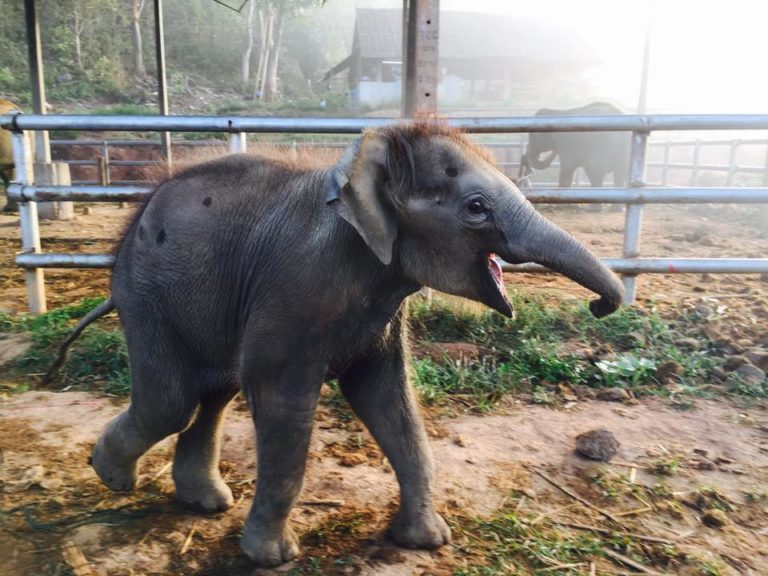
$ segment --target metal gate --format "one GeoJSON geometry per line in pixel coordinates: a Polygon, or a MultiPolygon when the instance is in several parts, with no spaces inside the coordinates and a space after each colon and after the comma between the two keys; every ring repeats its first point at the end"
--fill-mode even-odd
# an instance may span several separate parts
{"type": "MultiPolygon", "coordinates": [[[[532,203],[611,203],[626,204],[623,251],[621,257],[604,259],[606,265],[623,276],[627,303],[635,302],[637,274],[646,273],[768,273],[768,258],[640,258],[640,232],[644,204],[693,203],[768,203],[768,181],[758,188],[649,187],[645,185],[646,154],[650,131],[681,130],[747,130],[768,129],[768,115],[613,115],[609,116],[564,117],[457,118],[445,120],[450,125],[470,133],[567,132],[580,131],[632,131],[632,141],[629,184],[626,188],[535,189],[525,192],[532,203]]],[[[245,152],[247,133],[356,134],[367,128],[373,128],[403,121],[397,119],[277,118],[172,116],[58,116],[13,114],[0,117],[0,126],[13,132],[14,156],[16,179],[8,189],[9,195],[20,202],[22,249],[15,262],[25,269],[31,313],[45,311],[44,268],[106,268],[112,266],[114,257],[106,254],[42,253],[35,202],[65,200],[83,202],[139,202],[152,192],[150,188],[138,186],[35,186],[32,178],[30,149],[24,130],[43,130],[190,132],[210,132],[229,133],[229,152],[245,152]]],[[[513,266],[505,263],[504,271],[545,271],[541,266],[530,264],[513,266]]]]}

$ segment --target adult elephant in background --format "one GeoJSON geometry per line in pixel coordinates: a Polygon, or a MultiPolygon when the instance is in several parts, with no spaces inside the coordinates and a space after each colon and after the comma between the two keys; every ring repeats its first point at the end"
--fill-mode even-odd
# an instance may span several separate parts
{"type": "MultiPolygon", "coordinates": [[[[3,186],[6,190],[13,177],[13,170],[14,166],[12,144],[11,133],[6,130],[0,129],[0,179],[2,179],[3,186]]],[[[7,100],[0,99],[0,115],[12,112],[20,111],[18,106],[7,100]]],[[[16,211],[16,203],[9,198],[3,211],[16,211]]]]}
{"type": "MultiPolygon", "coordinates": [[[[626,132],[540,132],[529,134],[529,140],[525,153],[522,158],[519,177],[524,178],[533,170],[543,170],[548,168],[556,157],[560,157],[559,187],[571,187],[576,168],[583,167],[593,188],[602,186],[607,174],[612,172],[615,186],[625,186],[627,181],[631,141],[631,134],[626,132]]],[[[621,110],[610,104],[601,102],[595,102],[579,108],[559,110],[555,109],[540,109],[535,116],[581,116],[622,114],[621,110]]]]}

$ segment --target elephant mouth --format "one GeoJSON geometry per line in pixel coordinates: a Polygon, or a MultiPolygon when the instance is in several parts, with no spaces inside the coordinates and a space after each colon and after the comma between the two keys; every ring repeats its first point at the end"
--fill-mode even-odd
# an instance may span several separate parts
{"type": "Polygon", "coordinates": [[[501,267],[494,254],[484,254],[479,260],[479,267],[481,268],[482,292],[480,300],[485,304],[500,313],[508,317],[513,317],[513,312],[512,307],[507,297],[501,267]]]}

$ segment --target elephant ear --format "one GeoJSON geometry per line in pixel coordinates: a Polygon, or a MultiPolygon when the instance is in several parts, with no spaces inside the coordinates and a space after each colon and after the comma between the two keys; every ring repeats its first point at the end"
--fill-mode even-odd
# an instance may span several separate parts
{"type": "Polygon", "coordinates": [[[326,202],[345,220],[352,225],[383,264],[388,265],[392,259],[392,248],[397,235],[397,226],[394,210],[385,197],[383,187],[387,156],[387,140],[382,136],[374,132],[366,132],[344,154],[332,171],[329,180],[326,202]]]}

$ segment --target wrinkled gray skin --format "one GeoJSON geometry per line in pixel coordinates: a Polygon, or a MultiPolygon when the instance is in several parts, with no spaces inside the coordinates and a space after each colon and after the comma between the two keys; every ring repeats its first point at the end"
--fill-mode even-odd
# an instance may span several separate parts
{"type": "Polygon", "coordinates": [[[241,547],[259,565],[275,566],[298,555],[297,540],[286,519],[301,490],[315,407],[323,380],[337,376],[343,393],[391,462],[401,489],[401,507],[392,520],[391,535],[401,546],[432,549],[449,542],[451,531],[432,505],[433,467],[427,439],[406,371],[403,299],[423,285],[485,303],[506,316],[513,312],[488,267],[488,253],[496,253],[510,262],[536,261],[563,273],[602,296],[591,305],[596,316],[610,313],[621,304],[622,284],[579,243],[538,214],[509,180],[459,137],[433,126],[391,128],[365,133],[334,167],[323,170],[296,169],[275,161],[237,154],[187,170],[160,186],[128,232],[117,256],[112,279],[112,297],[125,331],[133,381],[130,407],[112,421],[93,449],[92,465],[104,483],[116,491],[132,490],[136,484],[138,458],[167,435],[179,433],[172,471],[178,501],[204,512],[220,511],[232,506],[232,493],[219,475],[219,424],[228,401],[241,389],[250,405],[257,434],[258,470],[255,499],[245,524],[241,547]]]}
{"type": "MultiPolygon", "coordinates": [[[[560,157],[559,187],[571,187],[575,172],[580,166],[585,170],[592,187],[601,187],[608,173],[612,173],[615,185],[622,188],[627,183],[631,142],[631,134],[626,132],[539,132],[529,134],[529,141],[521,163],[520,177],[524,177],[527,169],[543,170],[549,167],[556,157],[560,157]]],[[[537,111],[536,116],[577,116],[622,114],[621,110],[608,103],[596,102],[583,107],[563,110],[545,109],[537,111]]]]}

